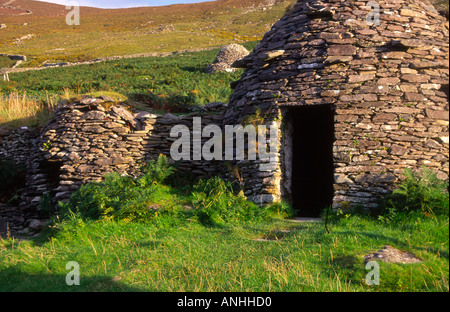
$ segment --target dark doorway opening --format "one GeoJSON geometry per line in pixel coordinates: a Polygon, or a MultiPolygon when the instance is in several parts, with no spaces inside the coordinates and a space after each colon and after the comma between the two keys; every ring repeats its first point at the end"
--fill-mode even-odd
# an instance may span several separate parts
{"type": "Polygon", "coordinates": [[[60,185],[61,168],[63,165],[63,161],[57,161],[45,160],[40,162],[39,167],[39,172],[43,174],[46,181],[48,191],[42,194],[41,199],[40,205],[39,212],[41,218],[50,218],[54,215],[56,211],[57,203],[54,199],[59,190],[57,190],[60,185]]]}
{"type": "Polygon", "coordinates": [[[291,191],[293,208],[297,210],[299,217],[320,217],[322,211],[332,204],[334,192],[333,186],[334,182],[333,145],[335,139],[334,132],[334,117],[335,111],[333,105],[315,105],[311,106],[296,107],[289,109],[289,113],[293,127],[292,152],[292,187],[291,191]]]}

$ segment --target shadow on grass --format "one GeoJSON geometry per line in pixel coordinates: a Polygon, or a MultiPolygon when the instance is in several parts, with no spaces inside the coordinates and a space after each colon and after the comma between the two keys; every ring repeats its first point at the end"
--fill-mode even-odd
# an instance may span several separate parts
{"type": "Polygon", "coordinates": [[[34,273],[23,272],[16,268],[9,268],[0,271],[0,292],[144,292],[141,288],[126,285],[117,280],[113,277],[103,276],[97,276],[83,277],[81,271],[80,281],[80,285],[75,285],[69,286],[66,282],[66,274],[34,273]]]}

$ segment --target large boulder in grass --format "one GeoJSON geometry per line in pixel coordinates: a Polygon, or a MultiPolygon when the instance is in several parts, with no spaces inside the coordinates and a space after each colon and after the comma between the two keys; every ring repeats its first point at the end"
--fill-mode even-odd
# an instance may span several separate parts
{"type": "Polygon", "coordinates": [[[206,72],[210,74],[217,72],[232,72],[238,69],[231,66],[235,61],[242,59],[250,53],[244,46],[237,44],[229,44],[231,45],[224,46],[218,54],[216,58],[213,63],[207,66],[206,72]]]}

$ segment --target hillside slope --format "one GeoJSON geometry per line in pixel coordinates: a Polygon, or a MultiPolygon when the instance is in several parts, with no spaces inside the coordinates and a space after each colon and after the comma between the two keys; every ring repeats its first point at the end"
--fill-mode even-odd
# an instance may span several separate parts
{"type": "Polygon", "coordinates": [[[160,7],[148,7],[124,9],[102,9],[81,7],[81,26],[67,26],[65,17],[69,12],[64,6],[42,2],[27,0],[0,0],[0,23],[8,26],[0,31],[0,52],[4,53],[28,55],[29,62],[24,66],[40,66],[47,62],[58,62],[67,61],[72,62],[89,60],[101,57],[153,52],[167,52],[187,49],[220,46],[234,42],[238,43],[260,39],[285,12],[287,7],[296,0],[222,0],[193,4],[183,4],[160,7]]]}

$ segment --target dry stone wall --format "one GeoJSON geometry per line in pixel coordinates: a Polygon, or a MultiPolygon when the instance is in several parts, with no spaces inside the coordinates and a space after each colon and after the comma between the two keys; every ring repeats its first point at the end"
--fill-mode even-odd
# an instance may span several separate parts
{"type": "MultiPolygon", "coordinates": [[[[39,129],[24,127],[14,129],[0,128],[0,159],[12,161],[26,170],[25,181],[31,181],[33,178],[32,170],[33,164],[33,154],[35,153],[39,139],[39,129]]],[[[23,229],[24,224],[28,220],[34,220],[37,216],[37,211],[26,209],[26,202],[22,201],[19,206],[20,207],[0,203],[0,223],[2,223],[5,231],[7,227],[10,232],[17,232],[23,229]]],[[[28,185],[23,185],[23,189],[19,192],[25,197],[32,198],[35,194],[28,189],[28,185]]]]}

